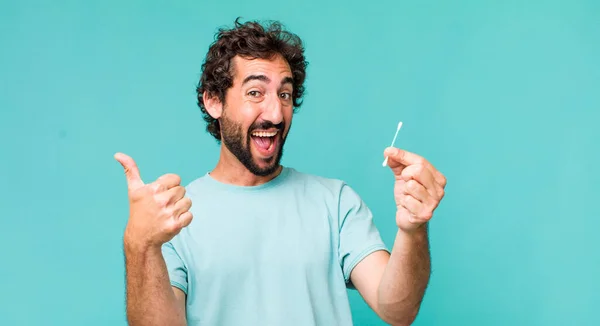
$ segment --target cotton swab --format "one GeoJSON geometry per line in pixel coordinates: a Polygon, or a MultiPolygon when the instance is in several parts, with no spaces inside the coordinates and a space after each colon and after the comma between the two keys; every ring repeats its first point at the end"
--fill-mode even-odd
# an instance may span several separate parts
{"type": "MultiPolygon", "coordinates": [[[[402,124],[402,121],[398,124],[396,132],[393,139],[392,143],[390,147],[393,147],[395,143],[398,133],[401,128],[403,123],[402,124]]],[[[388,158],[387,156],[386,156],[382,164],[383,167],[387,166],[388,158]]]]}

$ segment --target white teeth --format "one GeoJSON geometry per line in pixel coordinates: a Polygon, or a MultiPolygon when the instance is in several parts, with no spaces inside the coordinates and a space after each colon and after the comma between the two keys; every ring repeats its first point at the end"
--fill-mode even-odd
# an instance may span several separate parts
{"type": "Polygon", "coordinates": [[[277,131],[269,132],[257,131],[259,132],[254,132],[253,131],[252,136],[261,137],[272,137],[276,135],[277,133],[277,131]]]}

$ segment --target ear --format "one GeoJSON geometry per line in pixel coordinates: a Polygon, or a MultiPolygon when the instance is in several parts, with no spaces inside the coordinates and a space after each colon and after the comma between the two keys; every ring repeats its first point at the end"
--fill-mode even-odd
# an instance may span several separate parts
{"type": "Polygon", "coordinates": [[[223,106],[221,102],[218,98],[217,96],[210,96],[206,90],[203,94],[203,99],[204,105],[209,115],[215,119],[219,119],[221,117],[223,109],[223,106]]]}

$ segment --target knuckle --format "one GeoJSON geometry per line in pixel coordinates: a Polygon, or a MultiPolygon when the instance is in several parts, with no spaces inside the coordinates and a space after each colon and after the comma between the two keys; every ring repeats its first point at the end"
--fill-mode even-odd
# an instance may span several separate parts
{"type": "Polygon", "coordinates": [[[407,188],[409,191],[413,191],[417,190],[417,187],[418,185],[416,181],[411,179],[406,184],[407,188]]]}
{"type": "Polygon", "coordinates": [[[421,173],[425,172],[426,168],[424,164],[422,163],[418,163],[417,165],[416,163],[415,169],[415,173],[418,174],[423,174],[421,173]]]}
{"type": "Polygon", "coordinates": [[[179,230],[179,225],[178,227],[177,223],[168,223],[165,227],[165,232],[170,233],[168,234],[173,234],[178,232],[179,230]]]}
{"type": "Polygon", "coordinates": [[[406,167],[401,173],[402,176],[406,177],[410,177],[414,175],[414,167],[406,167]]]}
{"type": "Polygon", "coordinates": [[[174,183],[179,184],[181,183],[181,178],[179,175],[172,173],[168,173],[164,175],[161,177],[169,181],[174,183]]]}
{"type": "Polygon", "coordinates": [[[154,198],[155,203],[161,207],[165,207],[168,206],[169,198],[165,196],[155,195],[154,198]]]}
{"type": "Polygon", "coordinates": [[[182,200],[183,203],[185,207],[189,209],[191,207],[192,203],[191,199],[188,197],[184,197],[182,200]]]}
{"type": "Polygon", "coordinates": [[[445,176],[440,172],[436,170],[435,172],[434,170],[436,179],[438,179],[441,186],[444,187],[446,186],[447,180],[445,176]]]}
{"type": "Polygon", "coordinates": [[[399,198],[400,204],[404,206],[407,204],[407,197],[409,197],[405,195],[401,195],[399,198]]]}
{"type": "Polygon", "coordinates": [[[427,220],[431,218],[431,212],[429,210],[425,209],[424,209],[420,211],[419,217],[420,219],[427,220]]]}
{"type": "Polygon", "coordinates": [[[166,207],[165,209],[164,207],[165,216],[169,218],[174,217],[176,212],[174,208],[172,207],[166,207]]]}
{"type": "Polygon", "coordinates": [[[165,190],[165,186],[158,182],[156,182],[152,184],[151,188],[152,192],[157,193],[163,192],[165,190]]]}
{"type": "Polygon", "coordinates": [[[191,212],[187,212],[183,214],[179,220],[182,227],[189,225],[193,219],[194,216],[193,215],[191,212]]]}
{"type": "Polygon", "coordinates": [[[396,150],[393,150],[391,156],[392,156],[400,160],[403,160],[405,157],[405,152],[396,150]]]}

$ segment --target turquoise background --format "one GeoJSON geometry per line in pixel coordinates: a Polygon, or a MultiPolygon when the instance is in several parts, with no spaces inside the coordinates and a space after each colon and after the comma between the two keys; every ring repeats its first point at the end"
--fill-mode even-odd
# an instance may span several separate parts
{"type": "MultiPolygon", "coordinates": [[[[600,1],[317,1],[289,2],[269,1],[107,1],[1,2],[0,7],[0,97],[1,177],[0,325],[124,325],[124,270],[121,241],[127,217],[127,195],[123,171],[112,155],[118,150],[129,154],[137,161],[146,182],[168,172],[177,172],[186,183],[210,170],[217,160],[218,146],[205,131],[194,93],[203,57],[217,27],[231,24],[238,15],[246,19],[279,19],[305,40],[309,65],[306,102],[295,118],[283,163],[303,171],[346,180],[357,189],[374,212],[385,241],[391,246],[395,232],[392,173],[381,167],[383,149],[390,144],[398,120],[405,122],[395,145],[425,156],[448,177],[447,194],[431,225],[433,275],[416,325],[599,325],[600,279],[600,219],[599,198],[600,132],[595,129],[600,118],[600,1]]],[[[383,325],[355,292],[350,292],[356,325],[383,325]]]]}

